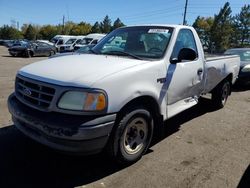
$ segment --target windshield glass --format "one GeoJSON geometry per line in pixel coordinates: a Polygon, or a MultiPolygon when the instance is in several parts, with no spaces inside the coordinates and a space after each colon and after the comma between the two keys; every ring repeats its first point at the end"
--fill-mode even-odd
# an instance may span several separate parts
{"type": "Polygon", "coordinates": [[[136,26],[134,27],[121,28],[112,32],[108,35],[93,48],[93,51],[98,54],[102,54],[117,55],[135,57],[143,59],[158,59],[163,57],[171,37],[173,30],[173,28],[158,26],[136,26]]]}
{"type": "Polygon", "coordinates": [[[50,42],[54,43],[58,43],[56,42],[60,39],[59,38],[55,38],[55,37],[51,39],[50,42]]]}
{"type": "Polygon", "coordinates": [[[83,40],[79,43],[82,45],[86,45],[90,43],[93,39],[94,38],[86,38],[82,39],[83,40]]]}
{"type": "Polygon", "coordinates": [[[240,56],[240,60],[243,61],[250,61],[250,49],[242,50],[244,49],[240,50],[236,50],[235,48],[235,50],[231,49],[233,50],[228,50],[224,53],[226,54],[229,55],[238,55],[240,56]]]}
{"type": "Polygon", "coordinates": [[[87,53],[95,46],[93,45],[87,45],[85,46],[84,46],[80,48],[77,50],[76,49],[76,53],[87,53]]]}
{"type": "Polygon", "coordinates": [[[76,40],[77,39],[70,39],[64,44],[73,44],[76,40]]]}

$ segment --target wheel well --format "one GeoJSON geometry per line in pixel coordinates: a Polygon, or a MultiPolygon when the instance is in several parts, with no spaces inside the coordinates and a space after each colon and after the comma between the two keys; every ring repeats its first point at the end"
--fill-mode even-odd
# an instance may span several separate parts
{"type": "Polygon", "coordinates": [[[142,106],[149,110],[150,111],[152,115],[154,120],[155,128],[154,132],[157,134],[156,132],[158,132],[161,128],[163,124],[163,117],[160,112],[160,108],[157,102],[153,97],[149,96],[141,96],[132,100],[122,107],[122,108],[118,113],[118,115],[116,121],[120,121],[120,120],[126,112],[128,110],[132,107],[135,106],[142,106]]]}
{"type": "Polygon", "coordinates": [[[29,50],[30,55],[33,56],[34,54],[35,53],[31,50],[29,50]]]}
{"type": "Polygon", "coordinates": [[[153,97],[147,96],[142,96],[138,97],[130,101],[125,105],[122,108],[119,113],[125,112],[124,111],[131,106],[142,106],[146,108],[152,112],[152,113],[156,113],[156,114],[160,115],[160,110],[159,106],[157,102],[153,97]]]}
{"type": "MultiPolygon", "coordinates": [[[[233,75],[231,72],[227,77],[222,80],[211,92],[212,93],[214,91],[224,83],[224,81],[228,80],[230,84],[230,87],[232,87],[232,83],[233,75]]],[[[229,94],[230,96],[231,94],[231,89],[229,94]]]]}

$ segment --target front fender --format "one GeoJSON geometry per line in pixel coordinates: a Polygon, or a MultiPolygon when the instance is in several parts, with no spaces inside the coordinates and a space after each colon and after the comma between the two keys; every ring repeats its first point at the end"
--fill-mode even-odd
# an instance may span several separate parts
{"type": "Polygon", "coordinates": [[[166,69],[164,63],[161,61],[154,62],[150,62],[145,64],[130,68],[111,75],[97,82],[92,86],[95,88],[99,88],[105,90],[108,96],[108,113],[116,113],[120,111],[125,105],[134,99],[143,96],[150,96],[156,100],[160,108],[160,112],[165,118],[166,114],[166,104],[165,100],[162,100],[163,87],[163,83],[156,81],[160,78],[166,77],[166,69]]]}

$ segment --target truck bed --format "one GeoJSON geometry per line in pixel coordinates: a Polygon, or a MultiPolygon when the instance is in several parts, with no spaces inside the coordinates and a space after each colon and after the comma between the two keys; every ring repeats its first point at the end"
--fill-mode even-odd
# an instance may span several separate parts
{"type": "Polygon", "coordinates": [[[240,61],[240,60],[239,56],[235,55],[229,55],[225,56],[223,55],[221,56],[214,56],[206,57],[205,66],[205,79],[204,92],[202,93],[208,93],[213,89],[224,79],[231,74],[232,74],[233,77],[232,82],[233,84],[235,82],[238,76],[240,61]]]}

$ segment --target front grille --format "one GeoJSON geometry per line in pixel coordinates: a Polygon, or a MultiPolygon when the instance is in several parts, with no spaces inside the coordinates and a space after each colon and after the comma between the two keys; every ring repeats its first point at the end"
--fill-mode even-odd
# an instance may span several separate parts
{"type": "Polygon", "coordinates": [[[32,80],[23,79],[19,77],[17,77],[16,80],[16,95],[19,97],[25,102],[38,108],[47,109],[50,105],[55,94],[55,89],[51,87],[46,86],[43,84],[39,82],[39,83],[32,80]]]}

